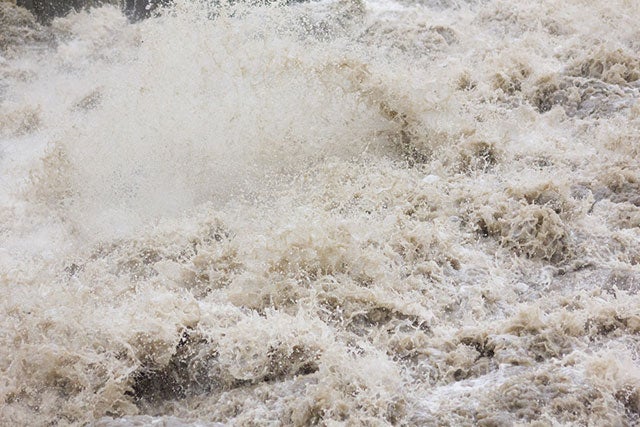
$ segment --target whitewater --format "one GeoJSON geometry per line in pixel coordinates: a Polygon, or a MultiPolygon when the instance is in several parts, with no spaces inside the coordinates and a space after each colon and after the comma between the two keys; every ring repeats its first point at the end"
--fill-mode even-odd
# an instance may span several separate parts
{"type": "Polygon", "coordinates": [[[640,423],[640,8],[637,0],[329,0],[309,3],[176,1],[148,19],[133,24],[112,4],[72,13],[45,26],[8,1],[0,6],[0,426],[285,426],[424,426],[631,426],[640,423]]]}

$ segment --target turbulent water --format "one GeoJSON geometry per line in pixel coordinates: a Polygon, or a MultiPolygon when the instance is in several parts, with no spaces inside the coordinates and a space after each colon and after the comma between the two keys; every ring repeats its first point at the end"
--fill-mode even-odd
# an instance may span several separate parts
{"type": "Polygon", "coordinates": [[[513,0],[331,1],[296,4],[214,4],[179,0],[158,16],[133,25],[112,5],[69,15],[43,28],[25,11],[0,2],[0,425],[193,425],[590,425],[631,426],[640,422],[640,11],[637,0],[513,0]]]}

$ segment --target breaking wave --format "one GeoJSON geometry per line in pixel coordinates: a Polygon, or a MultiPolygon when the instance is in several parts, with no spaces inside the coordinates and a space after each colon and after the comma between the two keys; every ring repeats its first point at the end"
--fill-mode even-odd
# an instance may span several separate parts
{"type": "Polygon", "coordinates": [[[591,2],[546,0],[530,4],[513,0],[393,2],[353,0],[293,4],[269,3],[237,4],[179,1],[152,18],[133,25],[112,5],[76,13],[41,27],[28,13],[6,2],[0,4],[0,229],[1,346],[0,423],[10,425],[338,425],[632,425],[640,421],[640,375],[638,347],[640,328],[640,174],[637,160],[640,125],[640,8],[625,0],[591,2]]]}

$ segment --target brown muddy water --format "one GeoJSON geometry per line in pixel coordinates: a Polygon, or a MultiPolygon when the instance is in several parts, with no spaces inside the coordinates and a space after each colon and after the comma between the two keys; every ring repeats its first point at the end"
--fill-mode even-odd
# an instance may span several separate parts
{"type": "Polygon", "coordinates": [[[178,0],[171,11],[134,25],[112,6],[72,14],[43,28],[10,3],[0,3],[0,422],[7,426],[83,425],[100,426],[328,425],[632,426],[640,422],[640,24],[640,8],[636,0],[538,0],[327,1],[318,3],[225,5],[178,0]]]}

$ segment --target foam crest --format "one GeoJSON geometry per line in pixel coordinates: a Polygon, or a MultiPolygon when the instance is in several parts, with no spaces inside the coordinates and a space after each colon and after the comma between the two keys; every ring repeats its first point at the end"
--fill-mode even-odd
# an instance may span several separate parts
{"type": "Polygon", "coordinates": [[[640,115],[638,8],[630,1],[545,0],[532,4],[508,0],[399,2],[228,3],[179,0],[152,18],[132,25],[112,6],[71,14],[41,28],[23,12],[1,2],[0,29],[0,284],[0,407],[0,424],[125,426],[155,424],[202,426],[269,424],[274,425],[632,425],[639,420],[640,244],[640,176],[637,162],[640,115]]]}

